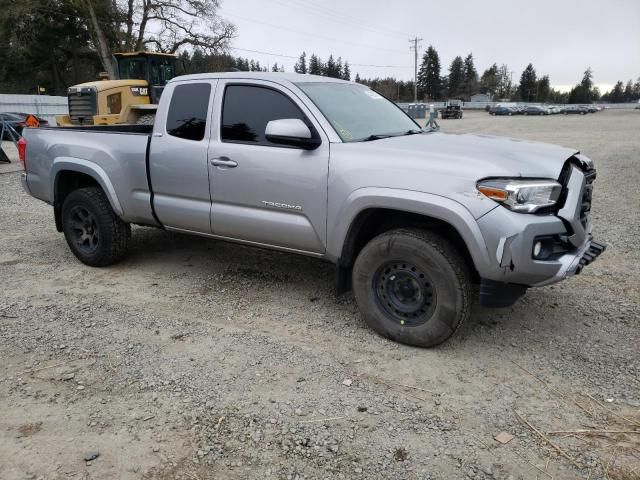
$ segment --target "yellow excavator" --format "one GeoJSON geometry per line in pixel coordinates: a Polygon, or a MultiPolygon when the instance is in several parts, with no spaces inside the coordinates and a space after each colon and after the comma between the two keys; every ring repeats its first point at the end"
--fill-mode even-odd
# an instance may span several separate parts
{"type": "Polygon", "coordinates": [[[103,125],[122,124],[150,124],[154,122],[159,98],[167,82],[176,75],[176,55],[151,52],[114,53],[114,63],[116,79],[105,79],[76,85],[68,88],[68,115],[56,116],[56,122],[58,126],[103,125]]]}

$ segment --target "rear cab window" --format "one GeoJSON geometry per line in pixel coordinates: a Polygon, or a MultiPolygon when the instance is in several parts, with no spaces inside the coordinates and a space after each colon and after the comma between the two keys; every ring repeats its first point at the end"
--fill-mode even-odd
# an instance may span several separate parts
{"type": "Polygon", "coordinates": [[[206,130],[209,107],[209,100],[211,93],[211,85],[208,83],[184,83],[176,86],[173,91],[168,111],[166,123],[166,130],[169,135],[180,138],[193,141],[200,141],[204,139],[206,130]]]}

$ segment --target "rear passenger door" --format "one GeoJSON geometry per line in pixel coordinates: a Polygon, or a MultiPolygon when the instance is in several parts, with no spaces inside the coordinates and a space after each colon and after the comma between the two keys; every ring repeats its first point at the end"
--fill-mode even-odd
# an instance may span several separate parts
{"type": "Polygon", "coordinates": [[[150,178],[154,194],[154,205],[156,214],[161,223],[168,228],[204,233],[211,233],[210,217],[211,202],[208,173],[208,151],[210,138],[211,122],[210,112],[217,83],[217,80],[195,80],[176,84],[168,84],[162,98],[170,98],[168,109],[158,113],[151,143],[149,166],[150,178]]]}
{"type": "Polygon", "coordinates": [[[209,152],[209,173],[212,203],[212,226],[214,234],[223,237],[311,253],[323,253],[325,249],[329,142],[323,130],[301,99],[291,90],[273,82],[250,80],[237,81],[226,79],[219,82],[214,109],[218,126],[212,136],[209,152]],[[270,143],[265,137],[265,127],[270,120],[298,118],[309,127],[312,135],[321,138],[321,145],[312,151],[270,143]]]}

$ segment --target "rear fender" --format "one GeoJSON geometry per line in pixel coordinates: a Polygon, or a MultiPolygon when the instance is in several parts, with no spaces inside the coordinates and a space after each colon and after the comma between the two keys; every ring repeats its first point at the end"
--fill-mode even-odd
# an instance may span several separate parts
{"type": "Polygon", "coordinates": [[[52,182],[50,198],[55,202],[61,172],[70,171],[85,174],[93,178],[100,186],[104,192],[114,212],[120,217],[125,214],[118,199],[114,187],[107,174],[101,167],[96,164],[83,159],[70,157],[58,157],[53,162],[51,173],[52,182]]]}

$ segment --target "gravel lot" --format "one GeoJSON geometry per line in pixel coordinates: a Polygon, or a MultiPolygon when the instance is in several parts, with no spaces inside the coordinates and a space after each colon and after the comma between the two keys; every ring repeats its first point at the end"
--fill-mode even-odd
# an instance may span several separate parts
{"type": "Polygon", "coordinates": [[[52,209],[21,191],[16,163],[0,166],[0,479],[356,479],[360,478],[425,479],[625,479],[640,478],[640,187],[640,111],[608,111],[588,116],[492,117],[480,112],[465,112],[465,119],[440,121],[443,131],[497,134],[574,146],[597,161],[598,173],[594,196],[595,237],[610,245],[604,255],[577,277],[556,286],[532,290],[512,308],[498,311],[477,307],[470,321],[446,345],[430,350],[410,348],[382,339],[364,326],[351,295],[334,297],[332,266],[316,260],[144,228],[134,229],[133,250],[126,261],[108,269],[91,269],[77,262],[54,227],[52,209]],[[504,445],[493,438],[501,431],[514,437],[504,445]]]}

